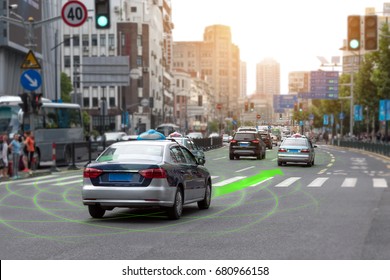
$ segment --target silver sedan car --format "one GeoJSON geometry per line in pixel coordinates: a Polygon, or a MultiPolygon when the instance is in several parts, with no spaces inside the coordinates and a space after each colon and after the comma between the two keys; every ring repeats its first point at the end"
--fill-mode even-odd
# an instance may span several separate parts
{"type": "Polygon", "coordinates": [[[167,140],[136,140],[138,141],[117,142],[106,149],[96,160],[85,167],[83,174],[82,200],[83,204],[88,206],[90,215],[94,218],[102,218],[107,210],[112,210],[116,207],[136,208],[141,207],[160,207],[166,209],[171,219],[179,219],[182,214],[183,205],[196,202],[199,209],[208,209],[211,202],[212,185],[210,173],[194,156],[188,149],[173,141],[167,140]]]}
{"type": "Polygon", "coordinates": [[[315,157],[315,153],[314,148],[318,147],[312,144],[310,140],[304,136],[300,135],[294,135],[294,136],[284,139],[279,147],[277,155],[277,162],[279,167],[288,162],[299,163],[306,163],[307,166],[310,166],[314,165],[315,157]]]}

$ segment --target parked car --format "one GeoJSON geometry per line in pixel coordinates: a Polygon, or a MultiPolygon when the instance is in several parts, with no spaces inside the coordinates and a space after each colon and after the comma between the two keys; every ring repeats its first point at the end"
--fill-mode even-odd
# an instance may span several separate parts
{"type": "Polygon", "coordinates": [[[199,209],[209,209],[211,201],[212,187],[210,172],[194,156],[188,149],[171,140],[138,140],[136,141],[124,141],[115,143],[106,149],[96,160],[85,167],[83,174],[82,203],[88,206],[89,213],[94,218],[102,218],[106,211],[112,210],[116,207],[135,208],[153,207],[157,206],[167,210],[170,219],[179,219],[183,211],[183,205],[197,202],[199,209]]]}
{"type": "Polygon", "coordinates": [[[235,133],[234,138],[230,141],[229,150],[229,159],[231,160],[240,158],[240,156],[253,156],[259,159],[264,159],[266,156],[266,145],[262,140],[257,132],[253,131],[239,131],[235,133]]]}
{"type": "Polygon", "coordinates": [[[209,137],[210,138],[216,137],[220,137],[219,133],[214,132],[210,134],[209,137]]]}
{"type": "Polygon", "coordinates": [[[187,134],[187,137],[194,138],[203,138],[203,134],[200,132],[191,132],[187,134]]]}
{"type": "Polygon", "coordinates": [[[277,162],[279,167],[289,162],[296,163],[306,163],[308,167],[314,165],[315,157],[315,152],[314,148],[318,145],[313,145],[311,141],[306,137],[298,134],[294,134],[294,135],[283,140],[283,141],[279,147],[277,155],[277,162]]]}
{"type": "Polygon", "coordinates": [[[277,146],[278,144],[278,140],[279,142],[278,136],[271,133],[270,135],[271,139],[272,145],[277,146]]]}
{"type": "Polygon", "coordinates": [[[167,139],[172,139],[184,146],[191,151],[192,154],[196,157],[198,161],[201,160],[204,164],[206,161],[205,154],[203,150],[195,144],[193,140],[191,138],[187,137],[177,137],[173,136],[175,137],[170,137],[167,139]]]}
{"type": "Polygon", "coordinates": [[[272,149],[273,147],[272,140],[269,132],[265,131],[260,131],[258,132],[261,138],[264,142],[266,146],[268,149],[272,149]]]}
{"type": "Polygon", "coordinates": [[[248,126],[243,126],[241,127],[240,127],[236,130],[239,131],[251,131],[258,132],[258,129],[256,127],[248,126]]]}
{"type": "Polygon", "coordinates": [[[227,134],[223,134],[222,137],[223,142],[228,143],[231,141],[232,137],[227,134]]]}

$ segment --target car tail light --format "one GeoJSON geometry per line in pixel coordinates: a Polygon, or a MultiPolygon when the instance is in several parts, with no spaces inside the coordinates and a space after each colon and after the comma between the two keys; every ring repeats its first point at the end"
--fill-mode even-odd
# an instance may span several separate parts
{"type": "Polygon", "coordinates": [[[252,140],[251,142],[255,144],[259,144],[261,142],[258,140],[252,140]]]}
{"type": "Polygon", "coordinates": [[[231,140],[230,143],[232,144],[236,144],[237,142],[237,140],[231,140]]]}
{"type": "Polygon", "coordinates": [[[148,179],[156,179],[167,178],[167,174],[165,170],[161,168],[155,168],[153,169],[149,169],[141,170],[140,169],[139,174],[148,179]]]}
{"type": "Polygon", "coordinates": [[[103,170],[92,168],[86,168],[85,170],[84,168],[83,177],[86,178],[96,178],[100,176],[103,172],[103,170]]]}
{"type": "Polygon", "coordinates": [[[310,153],[310,150],[308,149],[301,149],[301,153],[310,153]]]}
{"type": "Polygon", "coordinates": [[[279,152],[287,152],[287,150],[283,148],[279,148],[278,151],[279,152]]]}

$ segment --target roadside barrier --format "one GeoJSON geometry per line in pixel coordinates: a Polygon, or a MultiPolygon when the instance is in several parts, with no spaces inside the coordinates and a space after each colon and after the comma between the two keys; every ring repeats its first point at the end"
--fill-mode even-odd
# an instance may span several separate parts
{"type": "Polygon", "coordinates": [[[52,165],[50,171],[53,172],[58,172],[61,171],[57,168],[56,163],[56,143],[53,142],[52,145],[52,165]]]}

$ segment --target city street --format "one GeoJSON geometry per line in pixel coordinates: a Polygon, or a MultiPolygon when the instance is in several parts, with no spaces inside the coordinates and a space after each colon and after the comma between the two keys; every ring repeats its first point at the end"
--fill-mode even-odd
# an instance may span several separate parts
{"type": "Polygon", "coordinates": [[[82,171],[64,171],[44,176],[0,183],[0,259],[107,259],[114,260],[125,259],[166,260],[207,259],[263,259],[332,260],[349,259],[366,260],[390,258],[389,232],[390,228],[390,162],[388,158],[374,154],[319,144],[316,153],[315,165],[311,167],[297,164],[290,164],[278,167],[276,160],[277,147],[267,151],[265,160],[243,157],[239,160],[229,160],[227,146],[206,152],[206,166],[212,174],[214,194],[210,209],[199,211],[196,204],[185,206],[182,218],[177,221],[168,220],[164,212],[158,209],[116,209],[107,213],[103,219],[92,219],[81,202],[82,171]],[[262,173],[268,175],[258,184],[225,194],[215,191],[229,184],[262,173]]]}

